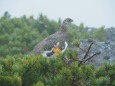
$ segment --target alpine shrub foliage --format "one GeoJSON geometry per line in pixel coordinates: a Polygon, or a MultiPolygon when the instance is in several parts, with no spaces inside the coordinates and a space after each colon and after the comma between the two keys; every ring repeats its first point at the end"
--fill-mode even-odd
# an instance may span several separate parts
{"type": "Polygon", "coordinates": [[[91,65],[81,65],[79,68],[78,66],[78,62],[74,61],[72,63],[70,66],[65,65],[63,61],[63,56],[61,56],[61,55],[55,58],[45,58],[41,56],[27,55],[16,55],[14,56],[8,56],[5,58],[0,58],[0,86],[115,86],[115,64],[105,64],[105,66],[98,68],[100,69],[96,69],[91,65]]]}
{"type": "MultiPolygon", "coordinates": [[[[43,39],[49,35],[59,30],[61,22],[61,19],[57,20],[59,21],[49,20],[46,15],[45,17],[43,14],[40,14],[38,18],[36,19],[35,20],[33,16],[27,17],[25,15],[19,18],[14,17],[13,19],[10,14],[7,12],[6,11],[2,17],[0,17],[0,54],[1,58],[2,56],[4,57],[8,55],[12,55],[26,54],[30,52],[36,44],[40,42],[43,39]]],[[[89,33],[87,30],[87,28],[85,28],[83,23],[82,22],[79,26],[73,25],[70,26],[69,30],[69,44],[75,40],[76,39],[92,38],[95,38],[102,41],[103,40],[105,40],[104,29],[104,27],[102,27],[98,30],[94,31],[93,33],[89,33]]]]}

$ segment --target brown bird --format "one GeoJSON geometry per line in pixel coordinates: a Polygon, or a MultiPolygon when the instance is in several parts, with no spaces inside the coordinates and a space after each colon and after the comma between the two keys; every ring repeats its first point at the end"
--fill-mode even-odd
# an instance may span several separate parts
{"type": "Polygon", "coordinates": [[[50,35],[42,41],[35,46],[32,52],[32,53],[36,55],[37,54],[41,54],[46,57],[48,57],[62,53],[65,51],[68,45],[68,26],[74,21],[70,18],[66,18],[62,23],[61,27],[58,31],[51,35],[50,35]]]}

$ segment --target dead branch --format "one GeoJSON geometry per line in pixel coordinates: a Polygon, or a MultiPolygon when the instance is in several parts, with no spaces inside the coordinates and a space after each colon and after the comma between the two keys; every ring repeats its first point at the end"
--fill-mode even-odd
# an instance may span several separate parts
{"type": "Polygon", "coordinates": [[[83,63],[87,56],[89,52],[89,50],[90,50],[93,43],[94,42],[92,42],[89,47],[88,50],[81,61],[79,62],[78,67],[83,63]]]}
{"type": "Polygon", "coordinates": [[[101,52],[98,52],[94,54],[90,57],[84,61],[84,63],[89,60],[95,56],[99,54],[101,54],[101,52]]]}
{"type": "Polygon", "coordinates": [[[79,46],[78,47],[78,48],[85,52],[87,52],[79,46]]]}
{"type": "Polygon", "coordinates": [[[88,50],[83,58],[84,60],[86,58],[88,54],[90,49],[91,49],[91,47],[93,44],[93,42],[92,42],[89,47],[88,50]]]}

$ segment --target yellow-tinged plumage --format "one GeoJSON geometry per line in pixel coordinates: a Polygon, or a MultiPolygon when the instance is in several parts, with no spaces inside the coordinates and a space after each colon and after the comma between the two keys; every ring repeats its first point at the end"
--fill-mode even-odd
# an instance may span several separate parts
{"type": "Polygon", "coordinates": [[[60,49],[57,47],[53,49],[53,52],[56,54],[61,54],[62,53],[60,49]]]}

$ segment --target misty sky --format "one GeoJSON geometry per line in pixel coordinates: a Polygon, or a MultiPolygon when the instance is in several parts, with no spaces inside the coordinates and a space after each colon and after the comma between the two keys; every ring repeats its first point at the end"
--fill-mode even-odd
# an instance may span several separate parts
{"type": "Polygon", "coordinates": [[[38,17],[39,13],[43,13],[43,15],[45,15],[50,19],[57,20],[59,18],[63,19],[69,17],[73,19],[75,24],[78,25],[82,22],[83,22],[85,26],[94,27],[100,27],[104,25],[104,26],[109,27],[115,27],[115,0],[0,0],[0,16],[2,16],[6,10],[7,11],[13,16],[11,17],[19,17],[25,15],[29,16],[32,15],[36,18],[38,17]]]}

